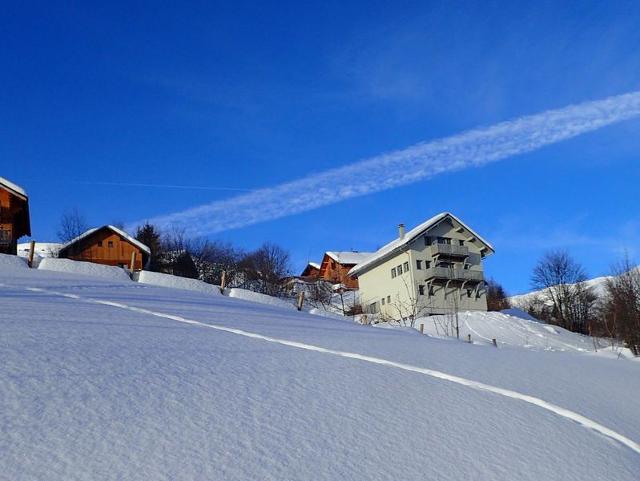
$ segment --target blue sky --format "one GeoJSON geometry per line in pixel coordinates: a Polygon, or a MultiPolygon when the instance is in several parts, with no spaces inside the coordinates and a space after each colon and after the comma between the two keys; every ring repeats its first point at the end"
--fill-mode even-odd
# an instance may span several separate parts
{"type": "MultiPolygon", "coordinates": [[[[237,191],[101,185],[96,183],[133,183],[250,189],[268,187],[408,146],[525,115],[640,89],[640,29],[640,3],[628,2],[340,2],[255,4],[202,2],[79,4],[25,3],[7,6],[0,20],[2,82],[0,92],[0,174],[24,186],[30,194],[34,238],[53,241],[62,211],[77,206],[92,224],[138,221],[234,196],[237,191]]],[[[411,227],[441,210],[453,211],[495,245],[497,254],[486,262],[486,271],[514,293],[528,290],[531,268],[546,249],[569,248],[592,276],[604,274],[626,248],[636,260],[640,255],[639,161],[640,120],[634,119],[480,168],[447,173],[431,179],[271,221],[213,235],[250,250],[268,240],[290,249],[296,270],[328,250],[372,250],[391,240],[400,221],[411,227]]]]}

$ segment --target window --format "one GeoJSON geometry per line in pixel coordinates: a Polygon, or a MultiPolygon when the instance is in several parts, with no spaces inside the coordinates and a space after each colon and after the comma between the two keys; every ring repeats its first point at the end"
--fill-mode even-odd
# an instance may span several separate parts
{"type": "Polygon", "coordinates": [[[432,241],[431,237],[427,236],[424,236],[425,247],[431,245],[432,241]]]}
{"type": "Polygon", "coordinates": [[[387,296],[387,304],[390,304],[391,302],[391,296],[389,296],[391,295],[387,296]]]}
{"type": "Polygon", "coordinates": [[[378,305],[376,301],[368,306],[368,309],[369,313],[374,314],[378,312],[378,305]]]}
{"type": "Polygon", "coordinates": [[[422,261],[420,260],[416,260],[416,268],[417,270],[421,270],[422,268],[422,261]]]}
{"type": "Polygon", "coordinates": [[[331,268],[334,269],[336,268],[336,263],[337,262],[333,261],[331,263],[331,268]]]}
{"type": "Polygon", "coordinates": [[[460,246],[464,246],[464,240],[459,240],[459,244],[460,246]]]}
{"type": "Polygon", "coordinates": [[[466,291],[467,293],[467,297],[470,298],[471,298],[472,292],[472,290],[471,289],[467,289],[466,291]]]}
{"type": "Polygon", "coordinates": [[[113,241],[108,241],[108,248],[113,248],[113,241]]]}
{"type": "Polygon", "coordinates": [[[391,278],[395,278],[397,274],[396,273],[396,268],[392,268],[391,271],[391,278]]]}
{"type": "Polygon", "coordinates": [[[423,296],[424,294],[424,288],[425,286],[424,285],[420,285],[418,286],[419,290],[419,295],[423,296]]]}
{"type": "Polygon", "coordinates": [[[442,237],[438,237],[437,240],[438,244],[446,244],[450,245],[451,243],[451,239],[449,238],[442,237]]]}
{"type": "Polygon", "coordinates": [[[98,247],[103,247],[103,243],[102,240],[99,240],[98,243],[98,247]]]}
{"type": "Polygon", "coordinates": [[[405,262],[403,266],[404,266],[404,272],[408,272],[409,270],[409,262],[407,262],[409,261],[405,262]]]}
{"type": "Polygon", "coordinates": [[[465,270],[469,270],[470,269],[470,265],[468,264],[464,264],[464,268],[465,270]]]}
{"type": "Polygon", "coordinates": [[[431,267],[431,261],[425,261],[425,268],[428,269],[431,267]]]}
{"type": "Polygon", "coordinates": [[[435,287],[431,286],[429,288],[429,296],[433,296],[434,294],[434,288],[435,287]]]}
{"type": "Polygon", "coordinates": [[[385,298],[382,298],[381,301],[381,305],[385,306],[383,305],[385,305],[385,298]]]}
{"type": "Polygon", "coordinates": [[[402,265],[398,265],[396,269],[397,269],[398,276],[399,274],[400,276],[403,272],[402,265]]]}

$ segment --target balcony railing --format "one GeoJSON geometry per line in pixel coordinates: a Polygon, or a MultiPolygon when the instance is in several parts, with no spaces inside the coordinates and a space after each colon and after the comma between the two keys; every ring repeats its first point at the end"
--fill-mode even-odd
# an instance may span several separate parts
{"type": "Polygon", "coordinates": [[[445,267],[433,267],[425,270],[426,280],[448,280],[471,281],[476,281],[478,282],[483,280],[483,272],[481,271],[465,269],[453,269],[445,267]]]}
{"type": "Polygon", "coordinates": [[[431,255],[434,256],[441,255],[461,257],[465,257],[469,255],[469,251],[468,247],[464,246],[455,245],[449,244],[441,244],[435,243],[431,245],[431,255]]]}

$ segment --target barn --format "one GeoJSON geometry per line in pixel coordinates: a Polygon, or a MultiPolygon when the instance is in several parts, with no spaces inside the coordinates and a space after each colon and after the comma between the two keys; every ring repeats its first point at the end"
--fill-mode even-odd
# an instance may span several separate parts
{"type": "Polygon", "coordinates": [[[122,230],[112,225],[106,225],[101,227],[90,229],[69,242],[63,245],[58,254],[59,258],[67,258],[75,260],[129,268],[131,263],[132,257],[135,253],[134,270],[141,270],[146,266],[150,256],[150,249],[145,245],[122,230]]]}
{"type": "Polygon", "coordinates": [[[28,196],[22,188],[0,176],[0,253],[13,254],[17,254],[17,241],[21,236],[31,236],[28,196]]]}

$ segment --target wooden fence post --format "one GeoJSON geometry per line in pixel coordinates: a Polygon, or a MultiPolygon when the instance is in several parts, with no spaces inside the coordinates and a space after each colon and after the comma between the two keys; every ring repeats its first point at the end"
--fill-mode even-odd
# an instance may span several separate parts
{"type": "Polygon", "coordinates": [[[303,306],[304,300],[304,291],[300,291],[298,295],[297,304],[297,310],[300,311],[301,311],[303,306]]]}
{"type": "Polygon", "coordinates": [[[420,327],[419,329],[421,334],[424,334],[424,323],[422,323],[421,322],[420,327]]]}
{"type": "Polygon", "coordinates": [[[493,337],[492,342],[495,347],[498,347],[497,342],[498,341],[494,338],[493,337]]]}
{"type": "Polygon", "coordinates": [[[136,252],[134,251],[132,251],[131,256],[130,269],[131,273],[133,273],[135,269],[136,252]]]}
{"type": "Polygon", "coordinates": [[[224,269],[221,274],[221,278],[220,291],[223,295],[224,294],[224,290],[226,286],[226,272],[224,269]]]}
{"type": "Polygon", "coordinates": [[[471,334],[468,334],[467,339],[468,337],[468,343],[472,343],[471,334]]]}
{"type": "Polygon", "coordinates": [[[30,268],[33,267],[33,262],[35,250],[35,242],[33,239],[30,243],[29,253],[28,258],[28,265],[30,268]]]}

